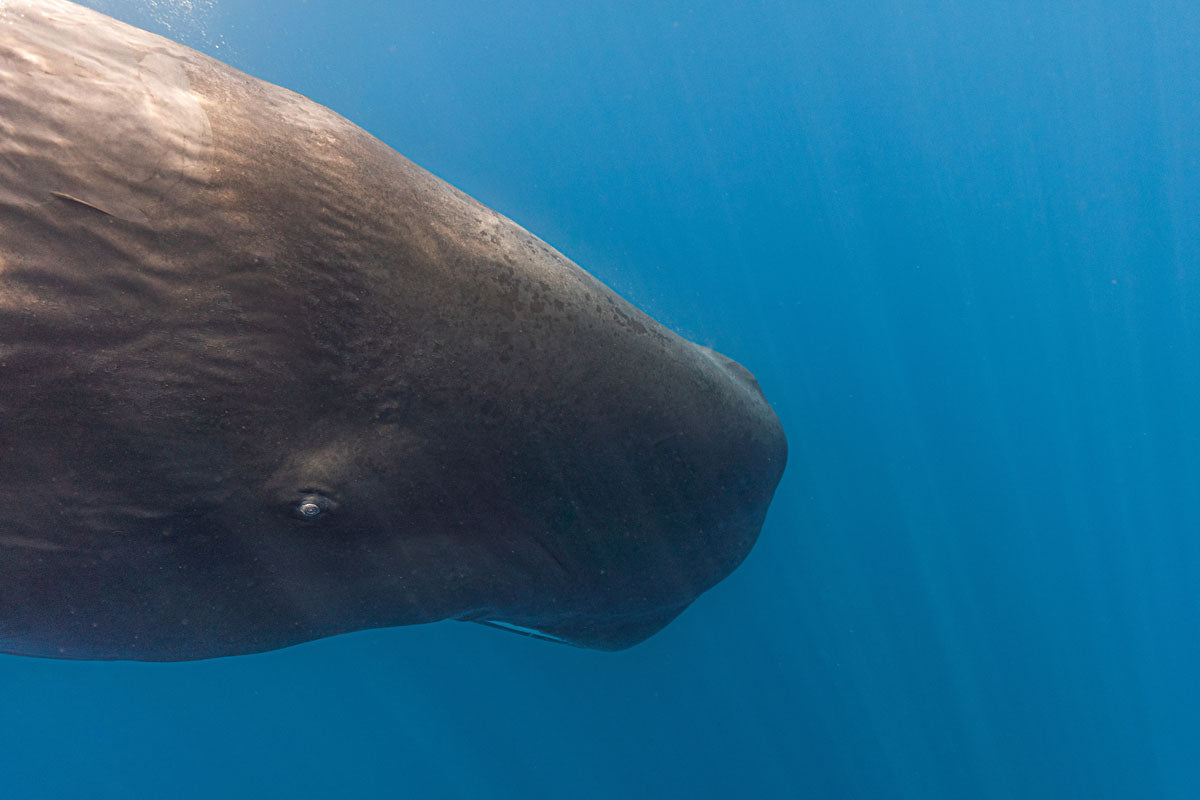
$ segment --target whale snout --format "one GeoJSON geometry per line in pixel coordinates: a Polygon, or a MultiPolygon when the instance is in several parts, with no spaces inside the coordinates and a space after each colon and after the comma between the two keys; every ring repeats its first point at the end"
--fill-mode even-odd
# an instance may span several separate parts
{"type": "Polygon", "coordinates": [[[572,643],[603,649],[622,649],[643,640],[668,623],[700,595],[725,578],[745,559],[756,542],[787,459],[787,440],[753,373],[736,361],[710,349],[669,336],[653,364],[640,366],[636,381],[613,379],[626,389],[593,399],[576,398],[580,418],[604,419],[585,433],[579,429],[560,450],[571,455],[569,462],[559,461],[557,476],[571,487],[580,519],[599,523],[563,529],[553,545],[569,568],[573,588],[590,598],[605,597],[599,610],[578,608],[551,623],[511,620],[572,643]]]}

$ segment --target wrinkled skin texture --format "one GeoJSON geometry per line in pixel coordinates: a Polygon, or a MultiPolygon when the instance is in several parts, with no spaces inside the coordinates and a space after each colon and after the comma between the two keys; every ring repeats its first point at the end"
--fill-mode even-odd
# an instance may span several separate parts
{"type": "Polygon", "coordinates": [[[649,637],[740,563],[756,538],[787,456],[783,432],[751,375],[734,362],[668,332],[531,234],[425,172],[336,114],[296,94],[252,78],[180,45],[60,0],[0,1],[0,472],[7,488],[0,523],[0,651],[61,658],[181,660],[256,652],[358,629],[452,619],[509,623],[583,646],[617,650],[649,637]]]}

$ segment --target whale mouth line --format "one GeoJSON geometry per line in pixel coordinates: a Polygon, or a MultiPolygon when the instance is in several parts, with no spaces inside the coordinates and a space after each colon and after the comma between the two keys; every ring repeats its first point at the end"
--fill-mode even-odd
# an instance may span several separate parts
{"type": "Polygon", "coordinates": [[[472,620],[476,623],[497,629],[544,641],[577,646],[569,640],[526,627],[507,622],[496,620],[472,620]]]}

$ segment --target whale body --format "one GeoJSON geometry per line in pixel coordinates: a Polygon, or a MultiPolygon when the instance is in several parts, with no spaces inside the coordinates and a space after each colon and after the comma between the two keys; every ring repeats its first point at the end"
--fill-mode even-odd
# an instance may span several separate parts
{"type": "Polygon", "coordinates": [[[57,658],[183,660],[257,652],[355,630],[453,619],[489,623],[585,647],[620,650],[652,635],[736,567],[754,544],[787,459],[784,432],[751,374],[738,364],[663,328],[536,237],[423,170],[331,110],[176,43],[62,0],[0,1],[0,477],[0,652],[57,658]]]}

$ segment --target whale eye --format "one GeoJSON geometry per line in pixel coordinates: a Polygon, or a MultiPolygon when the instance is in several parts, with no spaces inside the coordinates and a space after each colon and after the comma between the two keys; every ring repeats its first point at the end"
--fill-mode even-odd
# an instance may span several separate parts
{"type": "Polygon", "coordinates": [[[309,492],[303,495],[293,506],[294,514],[302,519],[311,520],[327,514],[335,508],[336,504],[323,494],[309,492]]]}

